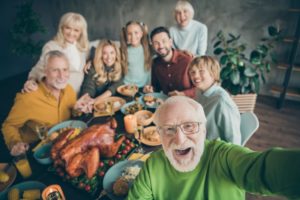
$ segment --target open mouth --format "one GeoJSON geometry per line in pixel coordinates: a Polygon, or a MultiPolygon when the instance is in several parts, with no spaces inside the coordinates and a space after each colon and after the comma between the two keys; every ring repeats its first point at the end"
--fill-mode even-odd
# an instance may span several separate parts
{"type": "Polygon", "coordinates": [[[191,150],[191,148],[187,148],[185,149],[175,149],[175,154],[181,156],[187,155],[191,150]]]}
{"type": "Polygon", "coordinates": [[[196,83],[200,83],[202,81],[198,79],[194,79],[194,81],[192,82],[196,83]]]}

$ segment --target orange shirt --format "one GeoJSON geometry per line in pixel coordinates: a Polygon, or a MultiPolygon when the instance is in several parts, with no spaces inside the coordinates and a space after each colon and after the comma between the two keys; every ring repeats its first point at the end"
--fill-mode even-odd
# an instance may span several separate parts
{"type": "Polygon", "coordinates": [[[31,121],[46,124],[50,126],[54,125],[58,123],[66,120],[70,118],[72,109],[75,104],[76,100],[76,93],[70,85],[67,85],[66,88],[61,91],[60,97],[58,101],[48,90],[43,82],[41,82],[38,87],[37,91],[26,93],[17,93],[14,104],[8,116],[4,122],[2,126],[2,130],[4,137],[5,142],[9,149],[16,143],[21,141],[29,143],[37,139],[36,135],[29,134],[20,130],[27,122],[31,121]]]}

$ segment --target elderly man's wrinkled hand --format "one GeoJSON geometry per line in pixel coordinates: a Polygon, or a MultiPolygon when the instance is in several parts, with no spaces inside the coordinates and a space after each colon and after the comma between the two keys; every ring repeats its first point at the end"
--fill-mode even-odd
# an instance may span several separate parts
{"type": "Polygon", "coordinates": [[[94,99],[90,97],[88,93],[87,93],[81,97],[76,103],[74,107],[75,110],[85,113],[91,113],[93,110],[93,106],[95,102],[95,100],[94,99]]]}

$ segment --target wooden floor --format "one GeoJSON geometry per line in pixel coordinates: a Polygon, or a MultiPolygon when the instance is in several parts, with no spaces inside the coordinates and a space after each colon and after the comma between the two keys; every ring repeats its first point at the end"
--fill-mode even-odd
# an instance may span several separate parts
{"type": "MultiPolygon", "coordinates": [[[[273,147],[284,147],[293,148],[297,147],[300,148],[300,102],[290,101],[286,101],[284,107],[280,110],[276,109],[276,99],[269,97],[259,96],[257,102],[256,107],[254,111],[258,118],[260,123],[259,129],[257,131],[251,138],[246,145],[248,147],[254,150],[261,151],[273,147]]],[[[280,197],[265,197],[247,194],[247,200],[280,200],[286,198],[280,197]]]]}

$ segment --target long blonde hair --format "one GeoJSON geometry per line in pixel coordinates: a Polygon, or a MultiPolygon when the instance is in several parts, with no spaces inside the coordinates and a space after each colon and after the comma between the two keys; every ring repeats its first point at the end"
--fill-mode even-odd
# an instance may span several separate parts
{"type": "Polygon", "coordinates": [[[122,71],[120,55],[120,51],[118,47],[117,47],[115,43],[109,40],[103,39],[105,40],[101,40],[101,41],[98,45],[95,52],[95,56],[93,60],[93,63],[96,73],[94,77],[96,80],[98,84],[102,84],[106,82],[107,80],[115,82],[121,79],[122,75],[122,71]],[[111,71],[109,72],[108,73],[108,77],[105,70],[105,65],[103,62],[102,55],[103,57],[103,50],[105,46],[112,46],[114,49],[116,53],[116,59],[111,71]]]}
{"type": "Polygon", "coordinates": [[[121,45],[121,61],[123,69],[124,74],[127,74],[128,70],[128,55],[127,46],[128,48],[127,41],[127,30],[128,26],[134,24],[138,25],[141,29],[143,33],[143,35],[141,39],[141,43],[143,47],[144,55],[144,66],[146,71],[149,71],[151,68],[152,60],[151,56],[150,45],[148,35],[148,29],[146,25],[144,23],[135,21],[129,21],[126,25],[126,26],[122,28],[121,37],[121,41],[120,39],[121,45]]]}
{"type": "Polygon", "coordinates": [[[78,49],[81,51],[88,51],[89,47],[89,43],[87,31],[87,23],[85,19],[81,14],[71,12],[67,12],[69,13],[66,13],[61,17],[58,28],[58,31],[55,37],[54,38],[55,41],[64,48],[66,47],[67,43],[63,35],[63,28],[66,26],[76,27],[81,30],[81,34],[76,44],[78,49]]]}

